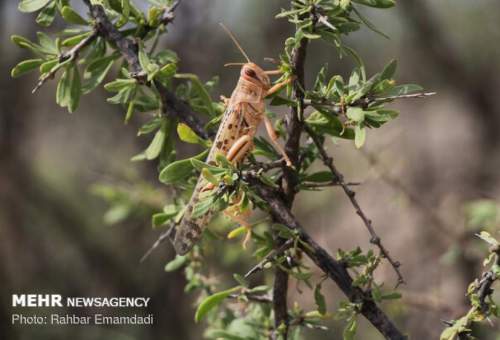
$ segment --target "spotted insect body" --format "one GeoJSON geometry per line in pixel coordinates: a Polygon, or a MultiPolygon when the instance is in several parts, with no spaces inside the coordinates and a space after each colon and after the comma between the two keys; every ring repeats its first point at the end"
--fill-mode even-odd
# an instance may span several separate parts
{"type": "MultiPolygon", "coordinates": [[[[266,71],[252,62],[231,33],[223,26],[247,60],[242,66],[238,82],[228,102],[211,149],[206,160],[207,164],[215,164],[215,156],[220,153],[226,156],[228,160],[234,164],[241,163],[253,147],[253,139],[260,123],[264,120],[267,131],[274,145],[284,157],[288,166],[292,165],[283,148],[277,141],[277,137],[270,120],[265,114],[265,107],[264,98],[277,91],[294,78],[290,78],[271,87],[270,74],[280,74],[278,70],[266,71]]],[[[181,255],[187,253],[200,239],[204,229],[216,212],[214,207],[210,208],[200,216],[193,214],[196,205],[204,195],[210,195],[212,186],[204,177],[200,176],[190,200],[187,205],[184,215],[173,237],[173,244],[177,253],[181,255]]]]}

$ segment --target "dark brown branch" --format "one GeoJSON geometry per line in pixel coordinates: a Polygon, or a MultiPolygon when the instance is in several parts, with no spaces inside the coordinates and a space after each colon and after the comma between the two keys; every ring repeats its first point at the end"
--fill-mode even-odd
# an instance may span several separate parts
{"type": "MultiPolygon", "coordinates": [[[[90,15],[95,21],[96,27],[98,34],[111,43],[115,45],[128,64],[131,72],[135,75],[138,80],[144,83],[145,74],[140,65],[138,55],[138,46],[136,42],[123,36],[121,32],[117,29],[109,19],[101,5],[92,5],[89,0],[83,0],[90,10],[90,15]]],[[[204,126],[187,104],[176,97],[177,96],[158,82],[154,82],[154,84],[146,84],[150,86],[154,85],[159,93],[162,103],[163,113],[170,117],[178,119],[186,124],[202,138],[207,138],[211,135],[205,131],[204,126]]]]}
{"type": "Polygon", "coordinates": [[[361,208],[355,196],[355,192],[349,188],[349,186],[345,183],[343,175],[340,172],[335,166],[333,162],[333,158],[329,156],[323,146],[323,143],[313,130],[309,127],[305,125],[305,129],[312,139],[316,146],[323,162],[330,170],[339,183],[345,193],[348,197],[356,212],[362,220],[369,232],[370,236],[370,242],[378,247],[382,256],[384,256],[390,263],[397,275],[398,279],[396,287],[400,284],[404,283],[403,277],[399,269],[400,263],[392,259],[387,249],[383,245],[380,238],[375,231],[372,225],[372,221],[368,218],[361,208]]]}
{"type": "MultiPolygon", "coordinates": [[[[287,130],[288,138],[285,144],[285,151],[297,170],[300,166],[299,162],[300,146],[300,139],[303,129],[303,125],[304,95],[303,90],[305,86],[304,75],[305,61],[309,39],[303,38],[292,52],[292,62],[293,74],[296,78],[293,84],[292,96],[298,105],[292,107],[290,112],[286,117],[287,130]]],[[[282,337],[286,340],[288,336],[288,328],[289,320],[287,302],[288,273],[276,265],[275,272],[275,279],[273,293],[275,320],[275,328],[277,329],[282,323],[286,326],[282,333],[282,337]]],[[[283,171],[282,192],[288,208],[292,207],[297,188],[298,180],[296,172],[292,168],[285,167],[283,171]]],[[[286,241],[277,237],[276,243],[278,248],[286,241]]]]}
{"type": "Polygon", "coordinates": [[[349,299],[350,301],[362,303],[361,313],[388,339],[394,340],[398,339],[408,339],[396,327],[383,311],[373,302],[369,292],[364,292],[360,289],[352,285],[353,280],[344,265],[336,260],[314,241],[294,217],[285,203],[277,194],[273,189],[263,184],[258,178],[252,176],[248,176],[244,179],[249,183],[259,196],[267,202],[272,216],[275,220],[293,230],[298,231],[300,239],[306,244],[299,243],[302,249],[318,267],[334,281],[349,299]]]}
{"type": "MultiPolygon", "coordinates": [[[[58,61],[60,66],[63,62],[76,60],[80,52],[92,42],[98,35],[96,30],[94,30],[87,37],[82,40],[76,45],[69,50],[61,54],[58,61]]],[[[61,68],[58,66],[54,66],[50,71],[42,76],[35,87],[32,91],[33,94],[42,87],[46,81],[53,78],[57,72],[61,68]]]]}
{"type": "MultiPolygon", "coordinates": [[[[332,278],[351,301],[363,302],[361,313],[388,339],[406,339],[371,299],[368,293],[365,293],[352,285],[352,279],[344,266],[334,259],[307,234],[294,218],[289,209],[295,193],[296,174],[290,169],[286,169],[284,179],[288,183],[285,187],[283,192],[287,198],[286,203],[273,191],[261,183],[258,179],[250,177],[250,181],[254,182],[258,194],[270,204],[272,217],[277,221],[299,231],[301,239],[308,245],[302,248],[314,262],[327,274],[332,278]]],[[[303,39],[293,55],[294,70],[297,80],[294,85],[294,95],[299,104],[287,118],[289,138],[286,144],[286,150],[295,165],[297,165],[300,145],[300,138],[303,128],[302,118],[303,108],[304,65],[307,45],[307,40],[303,39]]],[[[139,79],[143,73],[138,60],[138,47],[133,41],[123,37],[106,16],[103,8],[99,5],[92,5],[89,0],[83,0],[89,8],[92,16],[96,22],[99,35],[115,45],[128,63],[131,71],[135,73],[139,79]]],[[[189,125],[196,133],[206,138],[208,134],[204,131],[203,126],[189,106],[166,89],[156,84],[155,85],[162,99],[163,108],[166,114],[175,117],[189,125]]],[[[276,315],[276,320],[287,320],[286,295],[287,284],[277,277],[279,291],[273,295],[273,305],[279,304],[279,309],[275,308],[281,315],[276,315]],[[282,315],[283,307],[285,315],[282,315]]],[[[165,232],[163,239],[167,238],[170,232],[165,232]]]]}
{"type": "MultiPolygon", "coordinates": [[[[334,186],[341,186],[340,182],[333,180],[335,181],[319,183],[313,182],[302,182],[301,186],[306,188],[317,189],[334,186]]],[[[350,186],[357,186],[361,185],[361,182],[346,182],[345,185],[350,186]]]]}

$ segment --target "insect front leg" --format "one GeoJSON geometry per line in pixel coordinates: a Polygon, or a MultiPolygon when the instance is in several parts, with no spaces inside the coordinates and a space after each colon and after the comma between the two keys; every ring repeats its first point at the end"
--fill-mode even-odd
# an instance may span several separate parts
{"type": "Polygon", "coordinates": [[[273,94],[277,92],[285,86],[294,81],[296,77],[294,76],[292,76],[274,85],[268,90],[267,91],[265,95],[266,97],[273,94]]]}

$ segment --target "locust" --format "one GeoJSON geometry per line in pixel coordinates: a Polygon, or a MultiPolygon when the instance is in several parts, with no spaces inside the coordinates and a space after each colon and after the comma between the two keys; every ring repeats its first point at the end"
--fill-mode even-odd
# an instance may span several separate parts
{"type": "MultiPolygon", "coordinates": [[[[282,156],[288,166],[292,168],[292,164],[284,149],[278,142],[278,138],[271,121],[265,113],[265,105],[264,98],[278,91],[295,78],[291,77],[271,86],[270,75],[278,75],[283,73],[279,70],[270,70],[266,71],[256,64],[252,62],[234,36],[225,26],[221,24],[239,50],[246,59],[246,63],[233,63],[225,65],[241,65],[240,75],[236,86],[230,98],[225,100],[226,108],[221,120],[218,130],[206,160],[206,164],[215,164],[216,155],[222,154],[234,165],[240,164],[252,150],[254,146],[253,139],[261,122],[264,122],[267,132],[274,146],[282,156]]],[[[200,201],[200,196],[205,192],[212,189],[213,185],[200,175],[192,195],[185,209],[184,215],[176,229],[172,242],[177,254],[183,255],[190,251],[200,239],[204,229],[216,212],[213,207],[200,216],[193,217],[194,206],[200,201]]],[[[245,224],[241,217],[235,214],[226,214],[240,224],[245,224]]]]}

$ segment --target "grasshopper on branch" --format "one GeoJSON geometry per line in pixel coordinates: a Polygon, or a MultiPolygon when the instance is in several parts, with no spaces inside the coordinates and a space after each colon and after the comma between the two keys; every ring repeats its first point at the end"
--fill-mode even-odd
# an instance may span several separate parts
{"type": "MultiPolygon", "coordinates": [[[[230,98],[226,103],[226,108],[212,146],[205,163],[214,164],[216,155],[221,153],[233,164],[241,163],[254,147],[253,139],[261,122],[264,121],[267,132],[273,144],[282,155],[288,166],[292,166],[291,162],[284,149],[277,141],[277,136],[270,119],[266,116],[264,98],[278,91],[293,80],[293,77],[271,86],[270,75],[282,74],[279,70],[272,70],[266,71],[251,61],[236,39],[226,27],[221,24],[247,61],[246,63],[226,65],[242,65],[239,80],[230,98]]],[[[205,191],[213,189],[213,185],[200,175],[191,198],[187,206],[183,217],[175,233],[173,244],[177,254],[182,255],[190,251],[199,240],[203,230],[215,213],[214,209],[210,209],[201,216],[193,217],[194,206],[200,201],[200,197],[205,191]]],[[[228,213],[227,215],[240,224],[245,225],[245,221],[240,216],[228,213]]]]}

